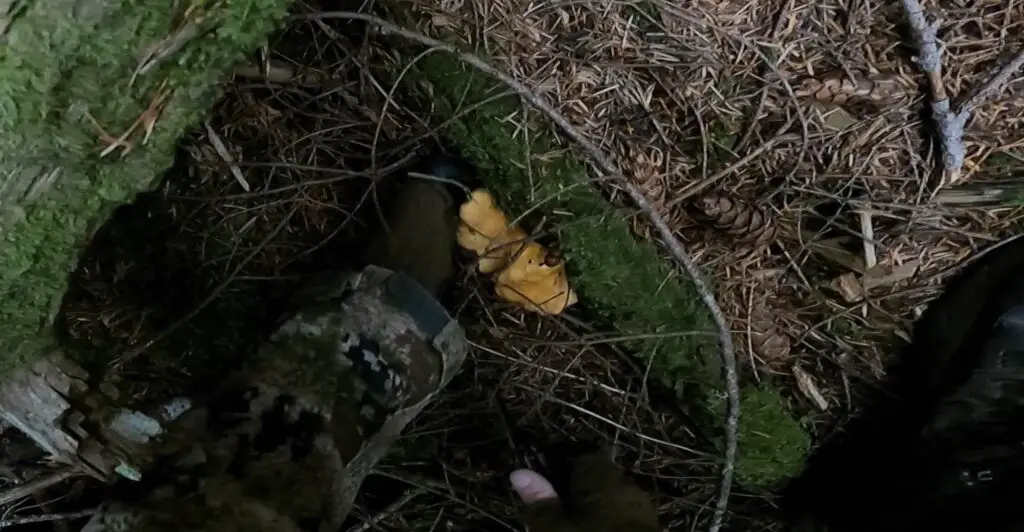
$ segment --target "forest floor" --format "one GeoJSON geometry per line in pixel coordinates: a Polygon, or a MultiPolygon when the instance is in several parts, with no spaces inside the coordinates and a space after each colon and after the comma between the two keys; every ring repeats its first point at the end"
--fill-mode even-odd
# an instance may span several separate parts
{"type": "MultiPolygon", "coordinates": [[[[645,217],[634,211],[613,182],[597,180],[588,157],[506,87],[450,56],[300,3],[295,20],[237,73],[210,119],[189,138],[162,187],[121,209],[99,234],[75,275],[60,323],[71,339],[97,352],[121,352],[160,339],[119,374],[132,395],[150,400],[207,385],[238,361],[304,275],[353,264],[404,166],[438,143],[472,161],[501,204],[562,249],[581,303],[560,317],[540,317],[496,300],[488,281],[467,271],[445,302],[469,332],[473,350],[464,370],[369,482],[355,518],[386,529],[515,529],[515,506],[503,479],[514,456],[496,419],[495,397],[532,433],[603,440],[658,498],[665,526],[693,529],[706,523],[718,488],[723,435],[724,394],[713,324],[685,275],[673,268],[645,217]]],[[[439,2],[385,2],[373,11],[383,18],[477,54],[547,99],[584,135],[610,154],[666,220],[712,282],[735,338],[742,392],[739,454],[731,526],[743,530],[776,529],[774,491],[799,470],[811,444],[833,432],[884,377],[886,364],[910,336],[914,319],[965,260],[1019,232],[1020,208],[1009,193],[983,204],[963,205],[969,196],[1007,186],[1024,165],[1024,102],[1013,85],[977,108],[966,133],[967,163],[958,183],[941,183],[934,177],[939,159],[926,113],[927,81],[915,63],[901,8],[863,0],[797,1],[604,1],[446,0],[439,2]]],[[[946,91],[963,96],[1024,44],[1024,1],[945,1],[924,6],[941,10],[946,91]]]]}

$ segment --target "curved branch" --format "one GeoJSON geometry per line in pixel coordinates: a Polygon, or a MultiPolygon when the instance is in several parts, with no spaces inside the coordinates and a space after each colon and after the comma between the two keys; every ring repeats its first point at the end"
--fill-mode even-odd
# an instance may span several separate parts
{"type": "Polygon", "coordinates": [[[726,443],[719,491],[709,531],[716,532],[721,528],[727,508],[734,473],[738,434],[739,408],[739,389],[733,341],[725,316],[703,275],[665,220],[653,207],[639,188],[624,176],[614,161],[591,141],[553,106],[522,83],[489,64],[475,55],[465,52],[450,44],[398,26],[375,16],[356,12],[335,11],[310,14],[307,18],[326,18],[360,20],[376,26],[382,33],[396,35],[415,42],[451,53],[464,62],[506,84],[523,99],[545,115],[586,152],[601,171],[614,179],[617,185],[623,188],[653,226],[674,259],[690,276],[703,302],[711,313],[717,329],[725,379],[728,408],[726,423],[726,443]]]}

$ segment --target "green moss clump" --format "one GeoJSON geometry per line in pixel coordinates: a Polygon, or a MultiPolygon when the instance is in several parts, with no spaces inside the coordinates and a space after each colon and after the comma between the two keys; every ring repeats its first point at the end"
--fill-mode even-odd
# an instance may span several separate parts
{"type": "Polygon", "coordinates": [[[193,1],[191,16],[200,34],[144,74],[136,74],[140,55],[175,32],[189,3],[158,0],[38,0],[21,4],[12,17],[0,50],[0,176],[0,202],[5,213],[0,231],[0,302],[0,343],[5,349],[0,362],[0,374],[33,359],[53,341],[47,329],[65,290],[68,277],[88,233],[117,206],[149,187],[171,165],[177,141],[205,115],[219,94],[223,74],[255,48],[285,18],[292,0],[193,1]],[[136,147],[122,159],[116,154],[100,159],[103,144],[90,116],[115,138],[125,131],[149,106],[161,87],[173,92],[147,143],[141,146],[141,131],[130,139],[136,147]],[[55,176],[52,186],[43,186],[38,194],[31,184],[47,180],[43,176],[55,176]]]}
{"type": "MultiPolygon", "coordinates": [[[[432,53],[411,70],[405,81],[429,103],[436,121],[445,124],[440,133],[480,170],[481,177],[509,212],[520,213],[538,205],[558,231],[559,242],[565,250],[572,281],[587,309],[598,313],[626,335],[649,335],[629,343],[629,347],[653,367],[651,372],[694,404],[713,405],[707,411],[694,413],[707,422],[708,433],[720,437],[721,409],[707,398],[722,397],[723,386],[711,320],[691,281],[678,275],[651,244],[635,239],[628,222],[629,212],[613,207],[590,179],[586,166],[557,143],[557,136],[534,122],[524,131],[521,125],[504,120],[522,109],[517,98],[496,96],[506,89],[447,55],[432,53]]],[[[750,485],[769,486],[799,471],[809,444],[808,435],[786,411],[784,399],[774,390],[749,388],[743,392],[738,478],[750,485]]]]}
{"type": "MultiPolygon", "coordinates": [[[[810,448],[810,435],[792,416],[779,394],[773,390],[750,386],[743,388],[741,396],[741,425],[736,466],[737,480],[745,486],[761,488],[775,488],[784,480],[798,475],[802,470],[810,448]]],[[[724,408],[724,399],[719,400],[724,408]]]]}

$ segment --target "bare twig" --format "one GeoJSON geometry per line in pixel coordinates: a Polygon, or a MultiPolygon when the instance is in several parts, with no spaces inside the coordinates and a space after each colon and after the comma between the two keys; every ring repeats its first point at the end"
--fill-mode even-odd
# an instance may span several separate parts
{"type": "MultiPolygon", "coordinates": [[[[695,449],[657,438],[648,435],[638,431],[630,429],[620,423],[575,404],[552,396],[547,396],[544,399],[558,404],[595,419],[616,428],[620,431],[634,435],[640,439],[692,454],[698,456],[705,456],[705,454],[695,449]]],[[[537,392],[538,390],[517,383],[515,386],[525,390],[537,392]]]]}
{"type": "Polygon", "coordinates": [[[11,487],[0,494],[0,505],[4,505],[8,504],[71,478],[82,474],[75,468],[68,468],[60,469],[49,474],[41,476],[24,483],[11,487]]]}
{"type": "Polygon", "coordinates": [[[616,179],[617,184],[625,190],[631,199],[649,220],[675,260],[690,276],[702,300],[709,310],[717,326],[728,400],[728,412],[726,422],[726,446],[720,487],[710,531],[716,532],[720,529],[728,503],[735,466],[739,412],[739,391],[735,357],[731,333],[722,310],[699,269],[682,245],[664,218],[660,216],[639,188],[623,176],[615,162],[592,142],[549,103],[520,82],[472,54],[464,52],[452,45],[417,32],[405,29],[375,16],[354,12],[337,11],[310,14],[305,17],[317,19],[329,18],[359,20],[375,25],[382,33],[391,34],[451,53],[466,63],[508,85],[524,100],[547,116],[569,137],[580,145],[602,172],[616,179]]]}
{"type": "Polygon", "coordinates": [[[937,31],[940,24],[938,20],[928,21],[924,10],[918,0],[903,0],[902,4],[919,52],[917,62],[928,77],[932,96],[932,111],[939,133],[939,138],[943,151],[943,176],[940,186],[954,184],[961,178],[966,153],[963,138],[965,125],[970,117],[972,108],[991,96],[999,92],[1010,80],[1013,75],[1024,66],[1024,51],[1017,54],[1012,60],[1000,67],[998,71],[975,90],[954,110],[950,103],[950,98],[945,89],[942,77],[941,50],[937,36],[937,31]]]}
{"type": "Polygon", "coordinates": [[[942,80],[941,51],[937,37],[939,21],[928,21],[921,5],[917,0],[903,0],[903,5],[919,52],[917,62],[928,77],[932,96],[931,102],[933,117],[938,128],[943,152],[943,165],[944,169],[942,184],[951,184],[959,180],[965,157],[965,150],[963,142],[963,131],[968,117],[967,113],[956,114],[952,111],[949,99],[942,80]]]}
{"type": "Polygon", "coordinates": [[[1001,66],[998,71],[985,82],[972,91],[972,93],[958,105],[957,113],[969,112],[973,108],[983,103],[985,99],[989,98],[995,95],[1005,87],[1010,81],[1013,76],[1024,67],[1024,49],[1014,57],[1001,66]]]}
{"type": "Polygon", "coordinates": [[[46,522],[73,520],[91,516],[98,512],[95,508],[76,512],[61,513],[34,515],[17,517],[0,520],[0,528],[19,525],[46,522]]]}
{"type": "Polygon", "coordinates": [[[449,485],[427,478],[387,469],[378,468],[373,471],[373,474],[399,481],[430,492],[453,501],[486,517],[510,531],[518,532],[518,529],[497,516],[465,499],[457,497],[449,485]]]}

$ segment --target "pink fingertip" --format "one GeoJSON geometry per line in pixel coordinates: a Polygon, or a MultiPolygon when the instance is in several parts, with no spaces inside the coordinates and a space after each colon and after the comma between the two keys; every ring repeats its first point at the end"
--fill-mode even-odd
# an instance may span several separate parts
{"type": "Polygon", "coordinates": [[[509,478],[513,487],[524,503],[528,504],[557,498],[557,495],[551,483],[537,472],[527,469],[519,469],[511,473],[509,478]]]}

